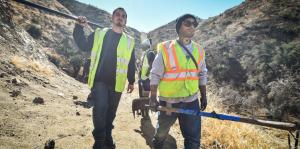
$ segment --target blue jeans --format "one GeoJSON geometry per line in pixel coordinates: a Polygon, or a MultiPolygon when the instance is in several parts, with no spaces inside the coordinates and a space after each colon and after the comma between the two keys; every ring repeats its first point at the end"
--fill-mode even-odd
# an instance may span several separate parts
{"type": "Polygon", "coordinates": [[[112,141],[112,129],[114,128],[113,123],[114,118],[115,120],[116,113],[118,106],[120,100],[121,94],[120,92],[115,92],[113,87],[108,86],[104,83],[100,82],[95,82],[94,86],[91,91],[91,97],[94,103],[93,112],[93,119],[94,129],[92,133],[95,141],[95,145],[98,142],[104,143],[102,142],[107,141],[112,141]]]}
{"type": "MultiPolygon", "coordinates": [[[[175,123],[176,119],[178,118],[181,131],[184,138],[184,148],[187,149],[196,149],[200,148],[201,128],[201,118],[202,117],[183,114],[172,113],[171,115],[167,115],[166,112],[163,112],[159,111],[158,114],[158,120],[153,141],[154,147],[160,149],[158,148],[162,148],[164,142],[169,131],[171,126],[175,123]]],[[[183,102],[172,104],[172,108],[178,108],[187,109],[200,110],[199,105],[199,100],[197,99],[192,102],[186,103],[183,102]]],[[[166,106],[166,102],[162,101],[159,102],[161,106],[166,106]]]]}

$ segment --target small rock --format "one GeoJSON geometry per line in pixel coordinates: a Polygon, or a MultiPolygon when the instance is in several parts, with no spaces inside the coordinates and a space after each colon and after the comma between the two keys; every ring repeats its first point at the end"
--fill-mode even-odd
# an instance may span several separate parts
{"type": "Polygon", "coordinates": [[[8,75],[5,73],[0,73],[0,78],[3,78],[8,75]]]}
{"type": "Polygon", "coordinates": [[[223,148],[222,144],[217,140],[214,140],[213,142],[213,146],[216,148],[223,148]]]}
{"type": "Polygon", "coordinates": [[[13,97],[16,97],[20,95],[21,93],[21,91],[19,90],[14,90],[8,93],[12,94],[9,96],[13,97]]]}
{"type": "Polygon", "coordinates": [[[55,140],[51,139],[47,140],[45,144],[44,149],[54,149],[55,147],[55,140]]]}
{"type": "Polygon", "coordinates": [[[38,104],[44,104],[44,99],[40,97],[35,97],[33,101],[33,103],[38,104]]]}
{"type": "Polygon", "coordinates": [[[73,100],[79,99],[78,98],[78,96],[73,95],[73,100]]]}
{"type": "Polygon", "coordinates": [[[79,116],[81,114],[78,112],[76,112],[76,115],[79,116]]]}
{"type": "Polygon", "coordinates": [[[56,135],[60,138],[63,138],[67,136],[68,135],[63,134],[60,134],[56,135]]]}
{"type": "Polygon", "coordinates": [[[64,97],[64,93],[60,93],[62,92],[58,93],[58,96],[63,97],[64,97]]]}
{"type": "Polygon", "coordinates": [[[12,83],[16,85],[19,84],[20,84],[20,80],[16,78],[13,78],[11,81],[12,83]]]}

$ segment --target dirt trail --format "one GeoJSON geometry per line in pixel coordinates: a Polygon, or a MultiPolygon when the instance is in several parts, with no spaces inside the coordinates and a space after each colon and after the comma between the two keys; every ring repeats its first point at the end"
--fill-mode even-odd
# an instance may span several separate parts
{"type": "MultiPolygon", "coordinates": [[[[150,119],[148,120],[141,118],[141,116],[137,117],[134,120],[131,110],[131,100],[138,97],[137,89],[137,85],[133,94],[124,93],[118,109],[117,116],[115,122],[115,128],[113,134],[113,138],[115,136],[118,147],[126,149],[139,149],[150,148],[151,144],[151,140],[154,134],[156,125],[157,119],[156,113],[150,113],[150,119]]],[[[173,137],[180,138],[180,135],[176,128],[177,125],[171,129],[165,147],[170,149],[179,148],[183,148],[183,142],[177,142],[173,137]]],[[[183,139],[179,139],[179,141],[183,139]]]]}
{"type": "MultiPolygon", "coordinates": [[[[87,149],[92,147],[93,139],[91,132],[93,128],[92,123],[92,108],[87,108],[85,99],[89,92],[87,85],[82,84],[71,78],[63,74],[49,77],[45,77],[41,76],[31,80],[32,74],[23,74],[23,77],[13,76],[6,76],[0,79],[0,132],[0,148],[6,149],[15,148],[43,148],[46,141],[50,139],[55,139],[55,148],[62,149],[70,148],[79,149],[87,149]],[[44,104],[35,104],[32,102],[35,97],[42,97],[44,100],[44,104]],[[20,90],[21,94],[15,97],[11,97],[11,90],[20,90]],[[20,81],[18,85],[5,80],[10,80],[17,77],[20,81]]],[[[139,149],[150,148],[150,143],[154,133],[154,127],[156,123],[156,118],[154,113],[151,114],[151,120],[145,120],[140,117],[133,118],[131,110],[131,100],[138,97],[137,85],[132,94],[124,93],[122,96],[114,123],[115,127],[113,131],[113,136],[117,144],[117,148],[128,149],[139,149]]],[[[168,137],[168,148],[182,147],[182,144],[176,142],[174,138],[168,137]]],[[[170,133],[173,137],[180,136],[180,133],[172,129],[170,133]]],[[[180,138],[176,141],[183,141],[180,138]]]]}
{"type": "MultiPolygon", "coordinates": [[[[24,72],[21,76],[4,75],[4,77],[0,77],[0,149],[16,149],[14,148],[36,149],[44,148],[45,142],[50,139],[54,139],[56,149],[89,149],[93,146],[92,128],[93,130],[92,117],[92,108],[87,107],[86,98],[89,92],[87,85],[80,83],[72,78],[60,73],[53,76],[46,76],[40,75],[38,76],[24,72]],[[32,100],[38,97],[44,98],[44,104],[34,104],[32,100]],[[12,97],[12,92],[19,90],[20,94],[16,97],[12,97]],[[19,79],[18,83],[11,83],[14,78],[19,79]]],[[[210,142],[226,141],[220,143],[225,144],[229,144],[226,148],[236,148],[235,144],[240,143],[239,148],[247,147],[272,148],[281,148],[286,147],[286,133],[278,131],[273,131],[277,133],[270,133],[264,130],[260,130],[253,126],[220,121],[208,119],[203,119],[202,132],[202,137],[205,138],[202,142],[202,148],[214,148],[215,145],[210,142]],[[247,140],[246,142],[239,142],[242,140],[247,140]]],[[[146,120],[139,117],[134,118],[131,109],[131,104],[132,100],[138,97],[138,89],[136,85],[133,94],[123,93],[114,123],[115,127],[113,134],[118,149],[147,149],[151,147],[151,140],[153,136],[156,123],[156,114],[150,113],[150,120],[146,120]]],[[[171,127],[165,148],[170,149],[183,148],[183,139],[179,128],[178,121],[171,127]]],[[[208,111],[215,110],[209,106],[208,111]]],[[[208,96],[212,96],[209,91],[208,96]]]]}
{"type": "MultiPolygon", "coordinates": [[[[88,149],[92,147],[93,143],[92,131],[93,127],[92,120],[92,109],[87,107],[86,98],[89,93],[87,85],[83,84],[68,76],[58,71],[47,74],[38,73],[19,66],[21,68],[14,68],[7,62],[1,61],[0,69],[0,149],[10,149],[21,148],[30,149],[43,148],[46,141],[50,139],[54,139],[56,149],[88,149]],[[44,104],[36,104],[32,101],[38,97],[43,98],[44,104]]],[[[274,131],[267,129],[260,129],[252,125],[221,121],[210,119],[202,119],[203,123],[202,128],[202,148],[215,148],[215,146],[222,146],[219,148],[284,148],[287,146],[286,139],[287,133],[278,130],[274,131]]],[[[117,144],[117,149],[145,149],[150,148],[156,122],[156,114],[150,113],[151,120],[146,120],[139,117],[134,119],[131,109],[131,104],[132,100],[138,97],[138,88],[136,84],[133,94],[123,93],[121,98],[116,118],[114,122],[115,128],[113,131],[113,136],[117,144]]],[[[168,149],[183,148],[183,139],[177,122],[171,128],[165,147],[168,149]]],[[[212,103],[218,99],[213,96],[212,92],[208,90],[208,95],[210,102],[207,111],[221,111],[220,104],[212,103]]]]}

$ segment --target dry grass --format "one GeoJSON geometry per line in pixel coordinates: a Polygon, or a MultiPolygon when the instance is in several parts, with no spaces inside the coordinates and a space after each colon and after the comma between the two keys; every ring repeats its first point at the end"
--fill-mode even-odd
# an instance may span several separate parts
{"type": "MultiPolygon", "coordinates": [[[[255,149],[260,148],[288,148],[287,137],[289,132],[276,129],[267,128],[253,125],[236,122],[227,121],[223,121],[215,119],[209,118],[203,118],[202,129],[202,144],[204,148],[229,148],[240,149],[251,148],[255,149]]],[[[220,106],[221,104],[217,102],[218,100],[216,96],[212,95],[211,94],[210,99],[209,106],[206,111],[211,111],[215,110],[217,113],[221,113],[225,114],[225,113],[220,106]]]]}
{"type": "Polygon", "coordinates": [[[24,71],[29,70],[36,73],[48,76],[52,76],[53,74],[53,72],[49,66],[41,64],[41,63],[35,60],[29,60],[25,58],[17,56],[15,56],[11,58],[11,63],[16,67],[24,71]]]}

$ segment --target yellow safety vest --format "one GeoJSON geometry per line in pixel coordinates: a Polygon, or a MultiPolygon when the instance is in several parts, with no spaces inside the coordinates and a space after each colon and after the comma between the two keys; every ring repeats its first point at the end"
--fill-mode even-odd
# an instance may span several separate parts
{"type": "MultiPolygon", "coordinates": [[[[122,33],[117,49],[117,61],[116,74],[116,78],[115,91],[117,92],[121,92],[124,90],[127,76],[128,65],[131,58],[131,54],[133,50],[134,44],[134,39],[128,35],[124,33],[122,33]]],[[[101,31],[98,27],[95,31],[94,36],[94,41],[92,50],[91,55],[91,60],[89,73],[88,84],[89,87],[92,88],[94,84],[94,81],[98,66],[102,49],[102,46],[105,35],[109,28],[105,28],[101,31]]]]}
{"type": "Polygon", "coordinates": [[[154,52],[152,51],[149,50],[145,51],[145,52],[142,59],[143,62],[142,63],[141,78],[143,80],[145,80],[149,78],[149,73],[147,76],[147,72],[149,68],[148,56],[147,58],[147,56],[149,52],[154,52]]]}
{"type": "MultiPolygon", "coordinates": [[[[164,63],[165,71],[163,77],[160,81],[158,87],[159,92],[159,96],[166,97],[174,98],[181,97],[185,97],[193,95],[199,90],[198,84],[199,80],[199,73],[201,70],[196,68],[192,58],[187,59],[181,47],[176,41],[177,40],[173,40],[158,44],[158,48],[162,53],[164,63]]],[[[191,52],[195,59],[198,65],[204,61],[205,51],[201,49],[199,45],[192,41],[193,52],[191,52]]]]}

